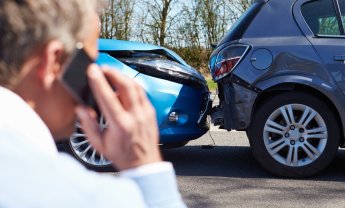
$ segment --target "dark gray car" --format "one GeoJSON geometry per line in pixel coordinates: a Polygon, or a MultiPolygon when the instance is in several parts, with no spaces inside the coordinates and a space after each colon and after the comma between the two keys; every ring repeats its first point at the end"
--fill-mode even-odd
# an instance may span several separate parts
{"type": "Polygon", "coordinates": [[[249,138],[252,152],[258,161],[264,168],[277,175],[291,177],[304,177],[318,173],[332,161],[339,147],[344,147],[345,105],[345,34],[344,30],[345,18],[345,0],[261,0],[254,3],[233,26],[218,44],[211,56],[209,67],[214,80],[218,83],[220,104],[214,111],[212,115],[213,119],[225,129],[246,131],[249,138]]]}

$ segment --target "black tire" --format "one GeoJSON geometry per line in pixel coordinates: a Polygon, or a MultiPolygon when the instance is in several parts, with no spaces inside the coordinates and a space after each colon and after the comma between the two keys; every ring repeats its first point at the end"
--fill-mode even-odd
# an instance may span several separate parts
{"type": "Polygon", "coordinates": [[[110,165],[93,165],[89,163],[86,162],[77,155],[75,151],[72,147],[71,144],[70,139],[68,139],[62,143],[62,145],[65,151],[69,154],[75,158],[80,162],[87,168],[91,170],[93,170],[99,172],[112,172],[117,171],[112,167],[111,163],[110,165]]]}
{"type": "Polygon", "coordinates": [[[285,92],[276,95],[266,100],[261,104],[253,115],[253,119],[247,131],[252,153],[257,160],[265,169],[274,174],[280,176],[298,178],[310,176],[318,173],[328,166],[333,159],[338,149],[340,139],[339,126],[334,113],[324,101],[310,94],[299,92],[285,92]],[[279,116],[279,112],[285,112],[289,113],[288,109],[275,111],[284,106],[291,106],[296,126],[283,122],[292,116],[283,117],[288,114],[281,113],[279,116]],[[284,135],[272,132],[268,119],[273,120],[282,126],[286,129],[281,131],[284,135]],[[319,115],[313,117],[310,122],[307,121],[309,116],[312,117],[312,113],[306,113],[307,117],[303,119],[303,113],[308,112],[308,106],[319,115]],[[311,144],[317,149],[322,149],[314,159],[308,156],[307,152],[318,153],[308,146],[311,144]],[[314,129],[320,129],[319,122],[325,125],[320,127],[326,130],[312,133],[310,131],[314,129]],[[303,106],[307,106],[304,111],[298,112],[303,106]],[[317,138],[317,135],[323,135],[324,138],[317,138]],[[300,126],[296,125],[305,122],[305,125],[300,126]],[[303,132],[307,135],[304,140],[303,132]],[[279,144],[278,140],[285,140],[279,144]],[[303,165],[306,160],[310,162],[303,165]],[[277,145],[273,144],[276,140],[277,145]],[[286,156],[284,163],[284,155],[286,156]],[[296,122],[302,120],[302,122],[296,122]],[[298,158],[304,158],[301,160],[298,158]]]}

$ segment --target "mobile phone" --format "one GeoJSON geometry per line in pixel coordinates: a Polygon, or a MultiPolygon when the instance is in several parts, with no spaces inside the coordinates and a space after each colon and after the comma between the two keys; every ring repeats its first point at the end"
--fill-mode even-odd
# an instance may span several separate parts
{"type": "Polygon", "coordinates": [[[96,103],[89,85],[86,71],[90,64],[94,63],[94,61],[86,52],[81,45],[78,45],[70,57],[67,61],[63,68],[63,73],[60,80],[65,88],[77,102],[88,106],[95,107],[96,103]]]}

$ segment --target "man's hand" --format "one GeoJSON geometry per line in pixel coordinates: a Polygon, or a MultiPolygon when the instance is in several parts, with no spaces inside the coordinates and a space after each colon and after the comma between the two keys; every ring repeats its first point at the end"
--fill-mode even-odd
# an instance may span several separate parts
{"type": "Polygon", "coordinates": [[[91,65],[88,70],[89,83],[99,107],[106,119],[108,126],[102,133],[100,130],[97,121],[96,114],[92,109],[82,106],[77,107],[76,111],[82,125],[83,129],[87,135],[89,141],[98,152],[103,154],[108,160],[112,161],[116,168],[123,170],[155,162],[161,161],[161,158],[158,146],[158,130],[155,111],[148,99],[144,90],[136,83],[132,80],[122,75],[118,71],[107,69],[101,69],[95,65],[91,65]],[[112,87],[116,89],[115,92],[112,87]]]}

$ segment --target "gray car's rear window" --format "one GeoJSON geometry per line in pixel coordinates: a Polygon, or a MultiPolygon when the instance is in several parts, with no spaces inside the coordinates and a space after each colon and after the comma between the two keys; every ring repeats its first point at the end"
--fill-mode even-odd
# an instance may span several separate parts
{"type": "Polygon", "coordinates": [[[218,45],[221,45],[227,42],[233,41],[234,40],[241,39],[242,37],[249,25],[255,17],[260,10],[260,8],[264,5],[265,1],[255,1],[241,16],[231,27],[224,36],[219,42],[218,45]]]}

